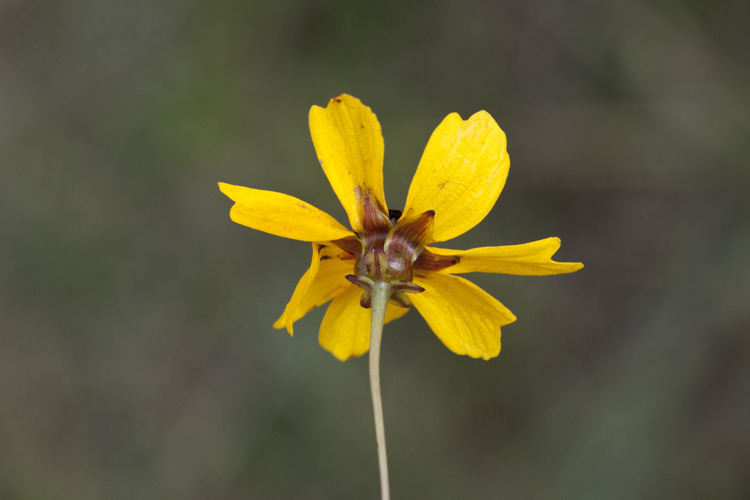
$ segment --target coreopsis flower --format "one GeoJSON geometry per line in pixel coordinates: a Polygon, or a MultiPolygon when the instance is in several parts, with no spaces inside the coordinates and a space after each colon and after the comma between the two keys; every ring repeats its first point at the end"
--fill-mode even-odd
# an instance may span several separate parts
{"type": "Polygon", "coordinates": [[[456,112],[445,117],[429,140],[410,187],[403,211],[388,210],[383,189],[384,144],[379,123],[374,113],[354,97],[345,94],[331,100],[325,109],[313,105],[309,117],[312,138],[321,166],[346,211],[352,230],[346,228],[331,216],[305,202],[285,194],[220,183],[220,190],[235,202],[230,213],[232,221],[278,236],[312,242],[312,261],[274,327],[285,328],[293,335],[293,324],[311,310],[331,300],[319,331],[319,343],[341,360],[366,353],[370,345],[371,297],[373,283],[387,283],[392,292],[384,322],[400,318],[414,305],[438,337],[452,352],[487,359],[497,356],[501,347],[501,327],[515,321],[515,316],[495,298],[457,274],[481,272],[539,276],[574,272],[583,264],[554,262],[551,258],[561,244],[557,237],[519,245],[452,250],[430,246],[457,237],[475,226],[490,212],[506,182],[509,166],[505,135],[487,111],[480,111],[464,121],[456,112]]]}

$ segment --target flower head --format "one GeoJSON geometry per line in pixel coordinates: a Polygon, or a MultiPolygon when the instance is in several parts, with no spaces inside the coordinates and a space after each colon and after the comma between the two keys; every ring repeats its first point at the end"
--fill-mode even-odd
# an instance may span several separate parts
{"type": "Polygon", "coordinates": [[[471,282],[455,275],[474,271],[523,275],[548,275],[573,272],[583,267],[581,263],[560,263],[550,259],[560,246],[559,238],[550,238],[521,245],[479,248],[463,251],[429,246],[459,236],[478,224],[492,209],[506,181],[509,165],[505,135],[488,113],[482,110],[464,121],[457,113],[449,114],[431,135],[411,185],[403,211],[389,210],[384,197],[382,173],[384,146],[381,129],[374,113],[354,97],[345,94],[331,100],[326,108],[313,106],[309,116],[312,139],[321,165],[348,216],[352,230],[348,230],[331,216],[298,199],[283,194],[220,183],[220,189],[236,203],[229,214],[234,222],[283,237],[312,242],[313,253],[310,269],[303,275],[282,315],[273,326],[293,332],[293,323],[313,309],[333,299],[320,326],[319,341],[341,361],[368,351],[370,332],[370,290],[374,282],[387,282],[393,291],[385,322],[399,318],[413,304],[443,343],[454,352],[488,360],[500,352],[500,328],[517,319],[505,306],[471,282]]]}

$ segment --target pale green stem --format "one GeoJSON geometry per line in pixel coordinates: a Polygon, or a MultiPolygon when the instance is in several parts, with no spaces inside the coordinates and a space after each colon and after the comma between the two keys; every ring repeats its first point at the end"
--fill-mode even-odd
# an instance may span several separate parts
{"type": "Polygon", "coordinates": [[[379,364],[381,343],[385,314],[392,291],[389,284],[381,282],[375,282],[371,291],[371,327],[369,360],[371,393],[373,403],[381,487],[381,500],[390,500],[388,473],[384,424],[380,386],[379,364]]]}

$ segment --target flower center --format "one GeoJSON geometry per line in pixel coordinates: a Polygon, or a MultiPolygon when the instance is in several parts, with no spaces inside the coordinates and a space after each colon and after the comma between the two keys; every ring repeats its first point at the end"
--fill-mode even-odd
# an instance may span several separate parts
{"type": "Polygon", "coordinates": [[[373,284],[377,282],[389,284],[392,291],[391,301],[403,307],[410,307],[410,302],[404,293],[418,293],[424,289],[413,283],[413,264],[419,256],[432,232],[434,211],[430,210],[410,221],[398,221],[400,213],[392,210],[388,215],[370,196],[364,196],[363,201],[363,232],[360,236],[361,250],[354,266],[355,275],[348,275],[347,279],[364,289],[361,303],[363,307],[370,307],[370,294],[373,284]]]}

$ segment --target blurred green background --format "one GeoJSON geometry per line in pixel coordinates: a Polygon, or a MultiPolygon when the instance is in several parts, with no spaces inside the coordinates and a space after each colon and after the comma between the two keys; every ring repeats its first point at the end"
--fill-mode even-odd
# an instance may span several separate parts
{"type": "Polygon", "coordinates": [[[564,241],[556,259],[587,264],[578,274],[541,278],[487,275],[468,276],[517,314],[519,321],[503,329],[503,352],[489,362],[454,355],[441,344],[415,310],[386,328],[381,359],[393,499],[748,499],[750,489],[750,4],[740,0],[586,1],[300,1],[3,0],[0,4],[0,499],[377,499],[380,488],[365,356],[342,364],[316,344],[323,308],[297,323],[294,337],[271,328],[309,264],[309,244],[277,238],[234,224],[217,181],[285,192],[347,220],[316,160],[307,125],[308,110],[345,91],[362,99],[380,117],[386,144],[385,185],[390,208],[400,208],[427,138],[445,115],[488,110],[507,133],[512,162],[508,183],[494,210],[478,227],[450,244],[455,248],[521,243],[557,235],[564,241]]]}

